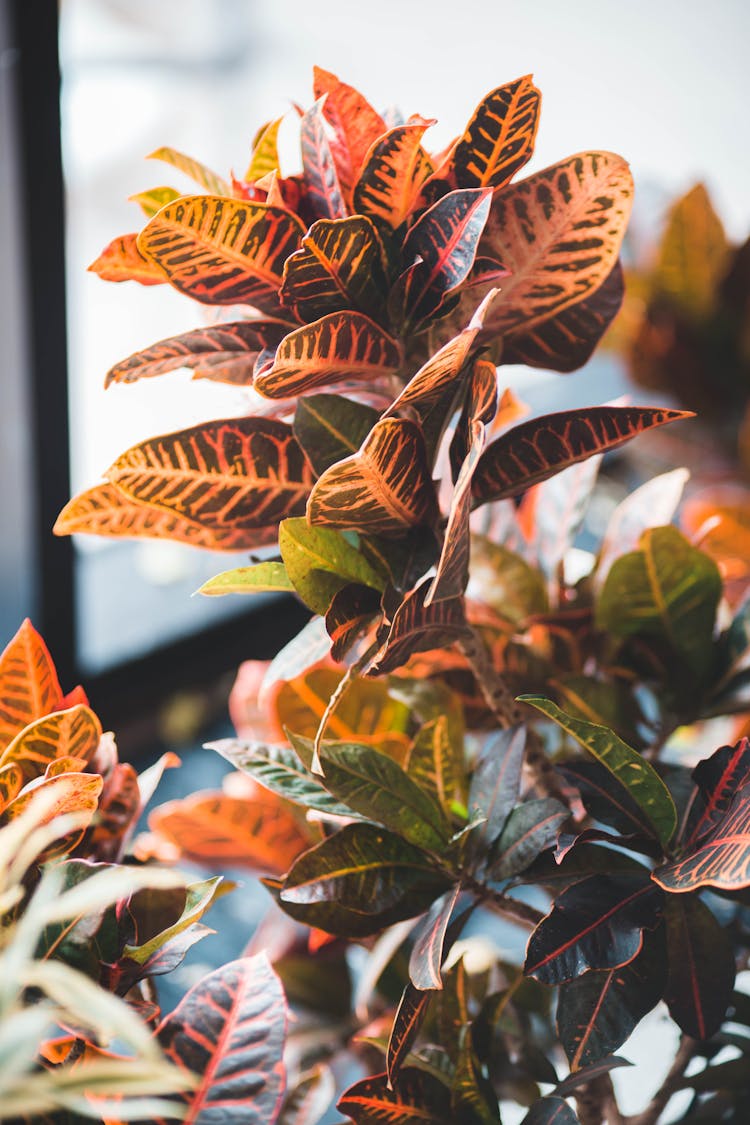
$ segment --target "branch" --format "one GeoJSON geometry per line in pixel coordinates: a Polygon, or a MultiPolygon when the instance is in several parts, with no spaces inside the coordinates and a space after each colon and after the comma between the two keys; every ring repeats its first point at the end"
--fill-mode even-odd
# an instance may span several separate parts
{"type": "Polygon", "coordinates": [[[680,1045],[671,1067],[661,1086],[645,1109],[639,1114],[626,1118],[626,1125],[657,1125],[660,1116],[674,1093],[680,1088],[686,1069],[696,1050],[697,1042],[684,1034],[681,1038],[680,1045]]]}
{"type": "Polygon", "coordinates": [[[543,912],[520,900],[515,899],[500,892],[490,891],[486,897],[486,888],[482,888],[485,892],[483,899],[499,913],[523,925],[533,929],[538,925],[545,916],[543,912]]]}

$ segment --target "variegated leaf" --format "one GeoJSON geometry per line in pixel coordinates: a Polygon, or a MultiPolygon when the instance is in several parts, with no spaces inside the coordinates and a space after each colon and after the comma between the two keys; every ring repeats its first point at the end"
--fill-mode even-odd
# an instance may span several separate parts
{"type": "Polygon", "coordinates": [[[152,285],[163,284],[166,280],[162,270],[139,251],[137,244],[137,234],[133,233],[115,238],[106,246],[98,258],[88,267],[89,271],[95,273],[104,280],[118,282],[133,280],[143,285],[152,285]]]}
{"type": "Polygon", "coordinates": [[[649,429],[692,416],[690,412],[656,408],[603,406],[561,412],[533,419],[509,430],[486,449],[474,474],[473,489],[475,505],[519,494],[531,486],[580,461],[615,448],[649,429]]]}
{"type": "Polygon", "coordinates": [[[88,764],[96,750],[102,733],[98,717],[85,705],[77,705],[67,710],[58,711],[34,721],[16,735],[0,756],[0,768],[14,762],[21,767],[25,782],[42,775],[49,764],[57,759],[68,758],[77,758],[88,764]]]}
{"type": "Polygon", "coordinates": [[[0,766],[0,816],[7,806],[19,793],[23,784],[23,772],[19,764],[15,762],[0,766]]]}
{"type": "Polygon", "coordinates": [[[290,427],[275,420],[250,417],[215,421],[141,443],[122,454],[106,473],[107,479],[136,500],[160,507],[214,531],[266,528],[285,517],[302,511],[314,477],[290,427]]]}
{"type": "Polygon", "coordinates": [[[386,639],[368,670],[368,675],[382,675],[393,671],[404,664],[412,654],[446,646],[469,635],[462,599],[455,597],[432,602],[428,607],[424,604],[431,580],[425,580],[416,589],[406,596],[394,615],[392,623],[386,639]]]}
{"type": "Polygon", "coordinates": [[[339,589],[331,601],[325,616],[326,629],[331,639],[331,655],[334,660],[341,661],[357,639],[374,620],[380,612],[380,597],[377,591],[363,585],[351,583],[339,589]]]}
{"type": "Polygon", "coordinates": [[[453,480],[457,482],[463,464],[474,444],[474,429],[476,423],[480,423],[485,427],[490,427],[496,418],[498,407],[498,393],[497,370],[493,362],[479,357],[474,361],[467,383],[465,400],[450,444],[449,455],[453,480]]]}
{"type": "Polygon", "coordinates": [[[541,94],[533,84],[531,74],[492,91],[480,102],[456,148],[452,163],[452,168],[457,186],[464,188],[490,186],[496,189],[505,186],[532,155],[541,105],[541,94]]]}
{"type": "Polygon", "coordinates": [[[302,117],[300,137],[303,169],[306,188],[305,200],[314,219],[340,219],[347,214],[323,115],[322,100],[318,100],[302,117]]]}
{"type": "Polygon", "coordinates": [[[277,525],[251,529],[234,527],[219,529],[207,527],[197,521],[160,507],[135,500],[113,484],[103,483],[74,497],[61,512],[53,528],[54,534],[61,536],[82,533],[121,538],[146,538],[168,539],[204,549],[232,551],[256,549],[276,541],[277,525]]]}
{"type": "Polygon", "coordinates": [[[210,196],[186,196],[166,206],[147,224],[138,237],[138,250],[156,264],[174,287],[197,300],[209,304],[247,303],[272,312],[278,311],[278,292],[286,259],[299,247],[304,230],[301,221],[289,211],[262,203],[210,196]]]}
{"type": "Polygon", "coordinates": [[[167,186],[160,186],[130,196],[128,201],[137,203],[148,218],[153,217],[164,205],[177,199],[181,194],[177,189],[167,186]]]}
{"type": "Polygon", "coordinates": [[[484,447],[485,437],[485,426],[480,420],[471,423],[472,442],[469,451],[461,467],[453,494],[440,557],[434,578],[431,583],[424,601],[425,608],[433,603],[462,596],[468,583],[470,546],[470,518],[472,507],[472,478],[484,447]]]}
{"type": "Polygon", "coordinates": [[[397,371],[402,360],[398,344],[367,316],[354,312],[339,312],[329,314],[290,333],[279,343],[272,368],[262,372],[255,380],[255,390],[269,398],[282,398],[343,380],[376,380],[397,371]]]}
{"type": "Polygon", "coordinates": [[[280,117],[267,123],[261,130],[257,139],[254,144],[250,162],[244,178],[247,183],[255,183],[270,173],[279,172],[278,139],[279,129],[284,117],[280,117]]]}
{"type": "Polygon", "coordinates": [[[503,263],[512,275],[503,282],[502,292],[484,329],[489,333],[509,336],[519,332],[525,333],[566,308],[588,298],[609,278],[615,266],[632,203],[633,183],[627,162],[615,154],[604,152],[579,153],[512,186],[496,195],[482,240],[481,252],[503,263]]]}
{"type": "Polygon", "coordinates": [[[341,395],[329,394],[307,395],[298,401],[294,419],[294,432],[314,470],[320,475],[332,465],[357,452],[378,419],[378,412],[370,407],[341,395]]]}
{"type": "Polygon", "coordinates": [[[750,885],[750,785],[746,784],[733,798],[724,817],[720,820],[708,835],[681,857],[656,869],[651,876],[664,889],[672,892],[683,893],[707,886],[729,891],[739,890],[750,885]]]}
{"type": "Polygon", "coordinates": [[[164,162],[178,169],[211,194],[221,196],[228,196],[232,195],[230,187],[226,180],[219,176],[200,162],[170,147],[161,147],[148,155],[147,159],[156,159],[164,162]]]}
{"type": "Polygon", "coordinates": [[[4,750],[16,735],[34,721],[56,710],[62,701],[62,693],[53,662],[46,645],[29,620],[25,619],[17,632],[0,656],[0,750],[4,750]]]}
{"type": "Polygon", "coordinates": [[[259,351],[268,346],[275,346],[292,326],[282,321],[267,319],[235,322],[206,327],[161,340],[114,365],[106,376],[105,387],[117,383],[132,383],[142,378],[156,376],[180,368],[194,368],[198,375],[203,364],[230,363],[237,359],[251,360],[251,367],[259,351]]]}
{"type": "Polygon", "coordinates": [[[370,147],[386,130],[386,125],[382,118],[356,89],[340,81],[337,76],[318,67],[313,67],[314,97],[319,100],[325,95],[324,114],[335,132],[331,145],[339,179],[345,194],[350,197],[352,187],[370,147]]]}
{"type": "Polygon", "coordinates": [[[321,220],[313,224],[308,233],[302,240],[302,247],[291,255],[285,266],[281,297],[284,303],[295,311],[301,320],[310,322],[332,312],[354,310],[364,313],[380,321],[383,317],[386,286],[385,257],[381,240],[371,220],[363,215],[337,220],[321,220]]]}
{"type": "Polygon", "coordinates": [[[434,513],[436,500],[421,431],[415,423],[402,419],[388,418],[377,423],[357,453],[326,470],[312,490],[307,507],[307,515],[310,523],[342,529],[354,529],[363,534],[399,535],[429,520],[434,513]]]}
{"type": "Polygon", "coordinates": [[[408,217],[415,207],[425,181],[432,171],[429,160],[421,144],[424,134],[433,121],[425,121],[418,124],[409,124],[392,128],[372,146],[354,190],[354,206],[356,211],[381,220],[393,228],[399,227],[408,217]]]}

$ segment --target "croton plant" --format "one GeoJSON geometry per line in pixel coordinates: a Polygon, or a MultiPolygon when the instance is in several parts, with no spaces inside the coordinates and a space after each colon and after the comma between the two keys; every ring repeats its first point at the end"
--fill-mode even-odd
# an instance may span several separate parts
{"type": "MultiPolygon", "coordinates": [[[[726,602],[718,565],[673,524],[686,474],[677,469],[645,484],[617,508],[596,554],[573,550],[603,453],[686,412],[613,403],[529,418],[501,378],[505,363],[571,372],[587,360],[619,307],[623,281],[618,255],[634,191],[627,163],[610,152],[585,152],[513,183],[533,151],[541,98],[529,76],[499,87],[482,99],[462,134],[441,153],[428,151],[430,119],[379,115],[355,89],[316,69],[313,107],[299,114],[301,172],[284,176],[277,153],[278,119],[259,129],[245,176],[224,178],[168,148],[153,154],[194,178],[199,194],[159,186],[138,196],[147,225],[112,242],[92,268],[106,279],[170,285],[215,311],[201,328],[154,344],[114,365],[107,384],[127,383],[188,367],[196,376],[247,387],[248,414],[149,439],[122,454],[96,486],[69,502],[56,531],[170,538],[205,548],[262,553],[207,583],[205,595],[293,591],[316,616],[265,672],[249,731],[214,746],[236,767],[221,793],[200,793],[156,810],[131,855],[135,865],[176,857],[259,870],[274,903],[242,961],[219,971],[155,1031],[167,1056],[200,1074],[199,1091],[181,1095],[189,1121],[487,1123],[523,1118],[527,1125],[622,1122],[609,1072],[627,1061],[616,1053],[640,1020],[663,1000],[680,1037],[673,1065],[632,1125],[657,1123],[677,1090],[692,1090],[681,1120],[747,1121],[750,1001],[734,984],[748,957],[747,889],[750,884],[750,746],[741,725],[747,709],[750,602],[726,602]],[[522,965],[515,963],[497,916],[530,932],[522,965]],[[295,1013],[287,1036],[279,980],[295,1013]]],[[[155,899],[138,910],[118,907],[103,933],[126,935],[98,976],[121,995],[183,951],[215,889],[200,883],[167,924],[155,899]]],[[[82,956],[88,965],[104,938],[88,918],[82,956]]],[[[101,771],[101,748],[77,767],[87,784],[101,771]]]]}

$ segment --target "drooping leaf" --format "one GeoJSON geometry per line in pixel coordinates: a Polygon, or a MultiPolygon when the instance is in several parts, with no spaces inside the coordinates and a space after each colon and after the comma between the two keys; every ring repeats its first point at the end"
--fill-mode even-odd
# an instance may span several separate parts
{"type": "Polygon", "coordinates": [[[299,246],[305,231],[301,221],[288,210],[266,204],[209,196],[185,196],[163,208],[139,234],[137,244],[140,252],[159,267],[172,286],[199,301],[210,304],[249,304],[273,313],[279,311],[278,293],[286,260],[299,246]]]}
{"type": "Polygon", "coordinates": [[[386,418],[376,424],[357,453],[330,467],[319,479],[311,491],[307,507],[307,517],[312,524],[342,529],[353,529],[364,534],[399,535],[429,520],[435,509],[435,495],[421,431],[416,424],[405,419],[386,418]]]}
{"type": "Polygon", "coordinates": [[[358,311],[380,322],[383,318],[384,296],[386,290],[385,257],[381,240],[371,220],[365,216],[353,216],[349,218],[334,220],[319,220],[312,225],[302,241],[301,247],[289,257],[285,267],[281,296],[284,304],[293,309],[300,319],[308,323],[333,312],[358,311]]]}
{"type": "Polygon", "coordinates": [[[491,189],[464,189],[448,193],[423,214],[409,232],[403,246],[403,259],[410,264],[417,263],[407,274],[404,281],[403,302],[407,323],[418,323],[436,310],[445,296],[460,285],[467,277],[476,257],[478,243],[489,214],[492,194],[491,189]]]}
{"type": "Polygon", "coordinates": [[[161,147],[148,155],[147,159],[154,159],[162,161],[178,169],[211,194],[222,196],[231,196],[229,183],[198,161],[170,147],[161,147]]]}
{"type": "Polygon", "coordinates": [[[62,701],[62,693],[54,664],[44,641],[27,617],[0,656],[0,750],[4,750],[13,737],[35,720],[48,714],[56,709],[62,701]]]}
{"type": "Polygon", "coordinates": [[[692,546],[675,527],[647,529],[642,535],[638,549],[614,560],[596,606],[596,618],[598,626],[619,636],[656,636],[665,640],[695,678],[700,680],[708,674],[714,659],[712,639],[717,606],[722,593],[722,584],[718,567],[708,555],[692,546]]]}
{"type": "Polygon", "coordinates": [[[468,808],[469,822],[480,821],[472,831],[470,851],[482,866],[486,864],[491,848],[500,835],[511,811],[518,801],[522,765],[526,742],[526,732],[524,727],[516,726],[495,733],[487,740],[473,774],[469,791],[468,808]]]}
{"type": "Polygon", "coordinates": [[[294,432],[309,461],[318,475],[339,461],[357,452],[379,418],[378,412],[370,407],[340,395],[322,394],[305,396],[298,401],[294,421],[294,432]]]}
{"type": "Polygon", "coordinates": [[[450,827],[442,808],[399,765],[384,753],[362,744],[324,741],[320,746],[320,760],[323,770],[322,782],[337,799],[357,812],[381,824],[411,843],[423,848],[443,850],[450,836],[450,827]]]}
{"type": "Polygon", "coordinates": [[[175,844],[186,859],[215,868],[217,864],[246,867],[255,870],[282,874],[299,854],[309,846],[310,840],[290,813],[280,802],[264,797],[254,799],[234,797],[224,793],[203,793],[199,792],[181,800],[171,801],[157,807],[149,816],[149,827],[151,831],[175,844]]]}
{"type": "Polygon", "coordinates": [[[592,296],[613,272],[632,204],[633,182],[627,163],[614,153],[590,152],[577,154],[503,190],[495,197],[482,242],[482,252],[503,263],[512,275],[503,282],[502,291],[484,331],[512,337],[517,331],[525,334],[554,315],[592,296]]]}
{"type": "Polygon", "coordinates": [[[543,416],[521,424],[508,431],[487,447],[475,472],[473,486],[475,505],[516,495],[572,465],[615,448],[646,430],[690,416],[689,412],[651,408],[602,406],[569,411],[543,416]]]}
{"type": "Polygon", "coordinates": [[[155,376],[181,368],[194,368],[199,374],[204,364],[211,365],[211,377],[215,377],[215,366],[221,364],[230,365],[237,362],[251,363],[262,348],[276,344],[290,328],[282,321],[271,319],[258,319],[205,327],[162,340],[134,354],[114,365],[106,376],[105,387],[117,383],[131,383],[143,378],[155,376]]]}
{"type": "Polygon", "coordinates": [[[275,525],[264,528],[248,528],[228,526],[224,528],[206,527],[197,520],[134,499],[113,484],[105,483],[93,487],[74,498],[63,508],[53,528],[55,535],[66,535],[80,533],[97,534],[110,537],[134,538],[147,537],[168,539],[204,549],[234,551],[245,549],[250,550],[276,541],[277,529],[275,525]]]}
{"type": "Polygon", "coordinates": [[[156,1035],[167,1057],[177,1065],[199,1075],[201,1079],[196,1090],[179,1097],[186,1110],[186,1121],[195,1122],[216,1120],[218,1115],[228,1125],[273,1125],[281,1109],[286,1081],[283,1053],[286,1034],[287,1012],[282,986],[264,953],[232,961],[211,973],[191,989],[172,1013],[159,1026],[156,1035]]]}
{"type": "Polygon", "coordinates": [[[153,217],[164,205],[177,199],[181,193],[174,188],[167,186],[160,186],[129,196],[129,201],[137,203],[148,218],[153,217]]]}
{"type": "Polygon", "coordinates": [[[428,990],[420,990],[410,980],[406,986],[400,1000],[392,1025],[386,1052],[386,1061],[388,1081],[391,1088],[396,1086],[402,1066],[406,1059],[426,1017],[432,997],[432,992],[428,990]]]}
{"type": "Polygon", "coordinates": [[[433,121],[422,121],[417,124],[409,124],[393,127],[372,145],[354,190],[354,204],[356,211],[380,220],[397,229],[408,217],[416,205],[424,183],[432,169],[428,158],[421,144],[424,134],[433,121]]]}
{"type": "Polygon", "coordinates": [[[356,582],[378,590],[383,588],[383,579],[373,569],[362,554],[337,532],[325,527],[311,527],[302,517],[281,521],[279,532],[279,545],[286,572],[298,594],[314,612],[326,613],[334,594],[346,584],[356,582]]]}
{"type": "Polygon", "coordinates": [[[130,233],[114,239],[105,247],[98,258],[88,267],[89,271],[95,273],[104,280],[112,282],[120,282],[134,280],[145,286],[163,284],[166,280],[163,271],[154,263],[140,252],[137,245],[138,234],[130,233]]]}
{"type": "Polygon", "coordinates": [[[339,178],[345,193],[350,193],[370,146],[386,131],[386,125],[382,118],[356,89],[339,80],[337,76],[318,67],[314,67],[314,95],[317,100],[324,96],[323,113],[334,129],[336,141],[332,141],[332,150],[339,178]]]}
{"type": "Polygon", "coordinates": [[[615,968],[590,971],[560,986],[557,1013],[558,1033],[573,1071],[599,1061],[620,1047],[645,1015],[658,1003],[663,993],[666,970],[666,947],[663,927],[651,934],[645,931],[642,951],[630,963],[615,968]]]}
{"type": "Polygon", "coordinates": [[[463,188],[491,186],[496,189],[505,186],[517,171],[528,161],[533,152],[541,101],[540,91],[533,85],[531,74],[499,87],[484,97],[474,112],[455,150],[452,165],[457,185],[463,188]]]}
{"type": "Polygon", "coordinates": [[[613,969],[630,963],[642,947],[644,929],[652,929],[658,924],[663,897],[645,875],[593,875],[583,879],[565,890],[556,899],[552,910],[539,924],[530,937],[527,948],[524,972],[547,984],[558,984],[577,978],[590,969],[613,969]]]}
{"type": "Polygon", "coordinates": [[[442,989],[441,967],[443,962],[448,930],[461,890],[460,882],[453,889],[435,901],[415,932],[409,963],[409,974],[411,983],[419,990],[442,989]]]}
{"type": "Polygon", "coordinates": [[[305,182],[305,199],[309,206],[314,219],[341,219],[347,213],[323,113],[324,100],[320,99],[303,116],[300,127],[300,136],[303,171],[305,182]]]}
{"type": "Polygon", "coordinates": [[[534,800],[528,800],[512,809],[499,836],[493,843],[492,852],[496,857],[488,868],[488,878],[498,881],[512,877],[524,871],[537,856],[556,841],[561,827],[570,815],[569,810],[553,797],[534,800]]]}
{"type": "Polygon", "coordinates": [[[292,916],[306,918],[309,923],[344,936],[364,936],[374,933],[398,920],[420,914],[430,902],[446,888],[447,879],[427,853],[390,832],[367,823],[347,826],[302,855],[292,867],[279,893],[282,907],[296,908],[292,916]]]}
{"type": "Polygon", "coordinates": [[[278,137],[279,129],[284,117],[280,117],[267,123],[261,131],[253,147],[249,165],[245,174],[244,178],[247,183],[255,183],[270,173],[279,171],[278,137]]]}
{"type": "Polygon", "coordinates": [[[201,586],[198,592],[210,596],[219,596],[229,594],[251,594],[261,592],[294,592],[295,588],[287,573],[283,563],[268,561],[248,567],[243,567],[223,572],[209,580],[201,586]]]}
{"type": "Polygon", "coordinates": [[[473,447],[473,437],[478,423],[489,429],[496,418],[498,406],[497,368],[491,361],[478,357],[473,363],[467,382],[465,398],[449,448],[449,453],[452,477],[457,482],[462,465],[473,447]]]}
{"type": "Polygon", "coordinates": [[[519,364],[566,373],[576,370],[588,361],[602,337],[620,309],[624,294],[624,280],[622,267],[618,261],[596,291],[588,297],[537,323],[528,330],[521,328],[505,338],[500,362],[504,364],[519,364]]]}
{"type": "Polygon", "coordinates": [[[96,750],[101,734],[101,725],[95,714],[86,705],[77,705],[67,710],[56,712],[34,721],[16,735],[0,756],[0,768],[14,762],[21,767],[25,782],[43,774],[48,765],[56,759],[72,757],[88,763],[96,750]]]}
{"type": "Polygon", "coordinates": [[[256,529],[270,526],[302,509],[314,477],[289,426],[275,420],[249,417],[214,421],[143,442],[122,454],[106,473],[108,481],[134,499],[172,512],[215,532],[256,529]]]}
{"type": "Polygon", "coordinates": [[[325,616],[326,629],[331,639],[331,656],[336,661],[341,661],[353,646],[356,641],[381,612],[381,599],[376,590],[356,583],[352,583],[343,587],[334,594],[325,616]]]}
{"type": "Polygon", "coordinates": [[[427,606],[423,603],[431,580],[427,579],[403,599],[394,616],[386,638],[368,670],[368,674],[382,675],[393,671],[405,663],[413,654],[443,647],[468,636],[470,632],[465,616],[463,600],[459,598],[447,598],[427,606]]]}
{"type": "Polygon", "coordinates": [[[718,1031],[730,1005],[735,977],[735,963],[731,942],[726,930],[720,925],[711,911],[696,895],[668,895],[666,902],[668,969],[664,997],[672,1017],[684,1033],[700,1041],[707,1040],[718,1031]]]}
{"type": "Polygon", "coordinates": [[[581,746],[606,767],[644,812],[656,837],[666,846],[672,837],[677,826],[677,816],[674,802],[665,784],[651,765],[610,730],[593,723],[570,717],[553,703],[541,697],[521,696],[522,700],[546,715],[579,742],[581,746]]]}
{"type": "Polygon", "coordinates": [[[426,609],[434,602],[463,596],[469,580],[470,534],[470,519],[472,503],[471,487],[473,475],[484,447],[485,437],[485,426],[478,420],[472,423],[472,439],[470,448],[461,467],[451,500],[442,548],[435,575],[427,592],[424,603],[426,609]]]}
{"type": "Polygon", "coordinates": [[[657,868],[652,874],[653,879],[666,890],[678,893],[692,891],[702,886],[711,886],[730,891],[739,890],[750,885],[750,785],[746,784],[731,800],[724,815],[710,832],[679,858],[657,868]]]}
{"type": "Polygon", "coordinates": [[[356,312],[338,312],[329,314],[290,333],[278,346],[272,366],[258,375],[253,386],[258,392],[270,398],[284,398],[322,386],[329,386],[343,380],[373,381],[391,375],[399,369],[401,358],[398,344],[368,317],[356,312]]]}

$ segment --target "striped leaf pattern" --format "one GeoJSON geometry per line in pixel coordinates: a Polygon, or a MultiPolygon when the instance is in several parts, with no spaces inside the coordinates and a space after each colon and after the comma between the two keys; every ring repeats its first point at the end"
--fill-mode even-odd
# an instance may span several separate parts
{"type": "Polygon", "coordinates": [[[148,219],[154,216],[162,207],[178,198],[181,193],[172,187],[160,186],[130,196],[128,201],[137,203],[148,219]]]}
{"type": "Polygon", "coordinates": [[[475,472],[472,485],[475,505],[517,495],[533,485],[580,461],[615,448],[645,431],[690,416],[690,412],[656,408],[603,406],[561,412],[528,421],[508,431],[486,449],[475,472]]]}
{"type": "Polygon", "coordinates": [[[263,177],[279,170],[278,139],[278,132],[284,117],[281,117],[270,122],[262,128],[254,145],[249,165],[244,178],[247,183],[255,183],[263,177]]]}
{"type": "Polygon", "coordinates": [[[281,294],[283,303],[293,309],[301,320],[311,322],[330,312],[354,310],[382,319],[386,286],[385,257],[381,241],[371,220],[363,215],[337,220],[321,220],[313,224],[298,250],[291,256],[286,264],[281,294]]]}
{"type": "Polygon", "coordinates": [[[339,1112],[346,1115],[358,1125],[370,1125],[381,1122],[385,1125],[418,1125],[429,1122],[429,1125],[454,1125],[459,1120],[451,1106],[450,1092],[441,1080],[421,1068],[409,1067],[401,1070],[396,1088],[391,1089],[386,1073],[372,1076],[359,1081],[347,1090],[337,1104],[339,1112]]]}
{"type": "Polygon", "coordinates": [[[489,215],[492,196],[492,189],[466,189],[450,192],[430,208],[410,230],[403,247],[404,261],[417,264],[408,273],[404,288],[404,306],[409,320],[415,323],[435,311],[445,295],[458,286],[466,279],[474,263],[478,244],[489,215]]]}
{"type": "Polygon", "coordinates": [[[387,1048],[386,1059],[388,1081],[392,1086],[396,1083],[402,1066],[408,1055],[427,1014],[433,991],[419,989],[410,980],[405,988],[393,1021],[387,1048]]]}
{"type": "Polygon", "coordinates": [[[209,193],[213,195],[228,196],[232,195],[229,183],[200,162],[170,147],[160,147],[149,155],[146,159],[155,159],[167,163],[181,171],[209,193]]]}
{"type": "Polygon", "coordinates": [[[354,312],[339,312],[330,314],[287,335],[278,346],[272,368],[257,376],[254,389],[267,397],[282,398],[345,379],[373,381],[396,372],[402,362],[398,344],[367,316],[354,312]]]}
{"type": "Polygon", "coordinates": [[[523,329],[524,333],[566,308],[590,297],[613,272],[632,204],[633,184],[628,165],[621,157],[604,151],[578,154],[503,190],[495,197],[481,246],[481,253],[500,261],[510,271],[486,328],[488,332],[508,334],[523,329]]]}
{"type": "Polygon", "coordinates": [[[23,784],[23,772],[19,764],[14,761],[0,767],[0,816],[7,806],[19,793],[23,784]]]}
{"type": "Polygon", "coordinates": [[[750,885],[750,785],[745,785],[734,796],[725,815],[711,832],[694,848],[677,860],[657,868],[652,877],[665,890],[682,893],[708,886],[730,891],[739,890],[750,885]]]}
{"type": "Polygon", "coordinates": [[[178,1066],[197,1074],[200,1080],[197,1089],[178,1096],[185,1108],[184,1121],[190,1125],[220,1121],[226,1125],[273,1125],[281,1111],[286,1081],[283,1053],[286,1034],[287,1012],[283,989],[265,954],[234,960],[212,972],[191,989],[172,1013],[157,1027],[156,1036],[166,1055],[178,1066]]]}
{"type": "Polygon", "coordinates": [[[16,735],[34,721],[54,711],[62,702],[62,693],[52,658],[40,634],[35,629],[27,618],[0,656],[0,750],[4,750],[16,735]]]}
{"type": "Polygon", "coordinates": [[[718,825],[725,814],[736,792],[750,785],[750,740],[744,737],[732,747],[723,746],[707,759],[700,762],[692,773],[697,787],[690,809],[685,836],[685,847],[692,848],[718,825]]]}
{"type": "Polygon", "coordinates": [[[97,259],[87,268],[106,281],[119,282],[134,280],[143,285],[152,285],[163,284],[166,280],[163,271],[155,264],[141,253],[137,245],[137,234],[131,233],[116,238],[107,245],[97,259]]]}
{"type": "Polygon", "coordinates": [[[666,905],[667,944],[669,965],[664,996],[671,1016],[685,1034],[701,1041],[707,1040],[719,1030],[731,1001],[735,978],[735,958],[728,932],[697,894],[668,895],[666,905]]]}
{"type": "Polygon", "coordinates": [[[497,369],[491,361],[480,358],[474,361],[467,383],[465,400],[451,442],[449,450],[452,478],[457,482],[463,465],[475,443],[474,434],[476,424],[480,423],[485,427],[489,427],[496,419],[498,408],[498,392],[497,369]]]}
{"type": "Polygon", "coordinates": [[[60,536],[80,533],[93,534],[118,538],[145,538],[168,539],[204,549],[220,551],[250,550],[275,542],[277,533],[276,524],[263,528],[226,527],[221,529],[204,526],[199,522],[166,509],[137,501],[112,484],[103,483],[84,492],[70,501],[61,512],[53,528],[55,534],[60,536]]]}
{"type": "Polygon", "coordinates": [[[415,207],[423,186],[432,170],[430,162],[421,144],[425,132],[432,122],[427,122],[398,126],[390,130],[372,146],[354,191],[354,206],[357,212],[379,219],[393,228],[399,227],[407,218],[415,207]]]}
{"type": "Polygon", "coordinates": [[[453,160],[453,171],[457,185],[461,187],[504,187],[532,155],[538,124],[542,95],[533,84],[531,74],[492,91],[480,102],[456,148],[453,160]]]}
{"type": "Polygon", "coordinates": [[[175,288],[200,302],[212,304],[247,303],[272,312],[278,309],[278,292],[286,259],[299,246],[304,230],[301,221],[289,211],[262,203],[209,196],[185,196],[163,208],[138,235],[138,250],[159,268],[175,288]]]}
{"type": "Polygon", "coordinates": [[[87,764],[96,751],[101,735],[101,726],[97,717],[89,708],[83,705],[78,705],[67,710],[54,712],[31,723],[12,740],[0,757],[0,768],[14,762],[21,767],[25,782],[44,773],[48,765],[58,759],[76,758],[87,764]]]}
{"type": "Polygon", "coordinates": [[[326,631],[331,639],[331,656],[336,661],[341,661],[357,639],[373,621],[380,611],[380,597],[376,591],[363,585],[351,583],[335,593],[325,616],[326,631]]]}
{"type": "Polygon", "coordinates": [[[345,193],[349,195],[370,147],[386,130],[386,125],[382,118],[355,88],[340,81],[336,75],[314,66],[313,77],[314,97],[319,99],[325,96],[324,115],[333,128],[332,149],[340,182],[345,193]]]}
{"type": "Polygon", "coordinates": [[[107,479],[135,500],[162,508],[214,531],[266,528],[285,516],[301,512],[314,479],[312,472],[289,426],[271,419],[239,418],[212,422],[145,442],[125,452],[107,472],[107,479]]]}
{"type": "Polygon", "coordinates": [[[470,547],[470,518],[472,507],[472,478],[484,448],[485,428],[482,422],[477,420],[472,423],[472,443],[460,470],[452,499],[440,557],[434,578],[431,583],[424,601],[425,608],[433,603],[462,596],[468,583],[470,547]]]}
{"type": "Polygon", "coordinates": [[[99,798],[103,785],[102,777],[95,774],[75,772],[67,772],[56,776],[41,779],[25,786],[14,800],[5,809],[4,816],[10,821],[22,815],[32,802],[40,795],[44,801],[49,801],[43,817],[38,823],[47,824],[59,817],[72,813],[81,826],[45,850],[43,859],[49,859],[73,849],[80,840],[97,811],[99,798]]]}
{"type": "Polygon", "coordinates": [[[259,351],[268,346],[275,346],[290,328],[284,321],[271,320],[243,321],[202,328],[161,340],[115,364],[107,374],[105,381],[107,387],[115,383],[132,383],[142,378],[156,376],[181,368],[192,368],[200,370],[203,363],[231,362],[238,358],[251,361],[250,370],[259,351]]]}
{"type": "Polygon", "coordinates": [[[306,189],[305,200],[314,219],[339,219],[347,214],[322,111],[322,105],[319,100],[304,114],[301,124],[301,150],[306,189]]]}
{"type": "Polygon", "coordinates": [[[469,635],[462,598],[448,598],[425,605],[426,596],[430,583],[428,579],[406,596],[394,615],[388,635],[367,673],[371,675],[382,675],[391,672],[406,663],[410,656],[416,653],[447,646],[469,635]]]}
{"type": "Polygon", "coordinates": [[[321,476],[310,495],[306,514],[311,523],[341,529],[354,529],[363,534],[399,535],[428,520],[435,510],[435,496],[421,431],[416,424],[407,420],[388,418],[377,423],[357,453],[334,465],[321,476]]]}

